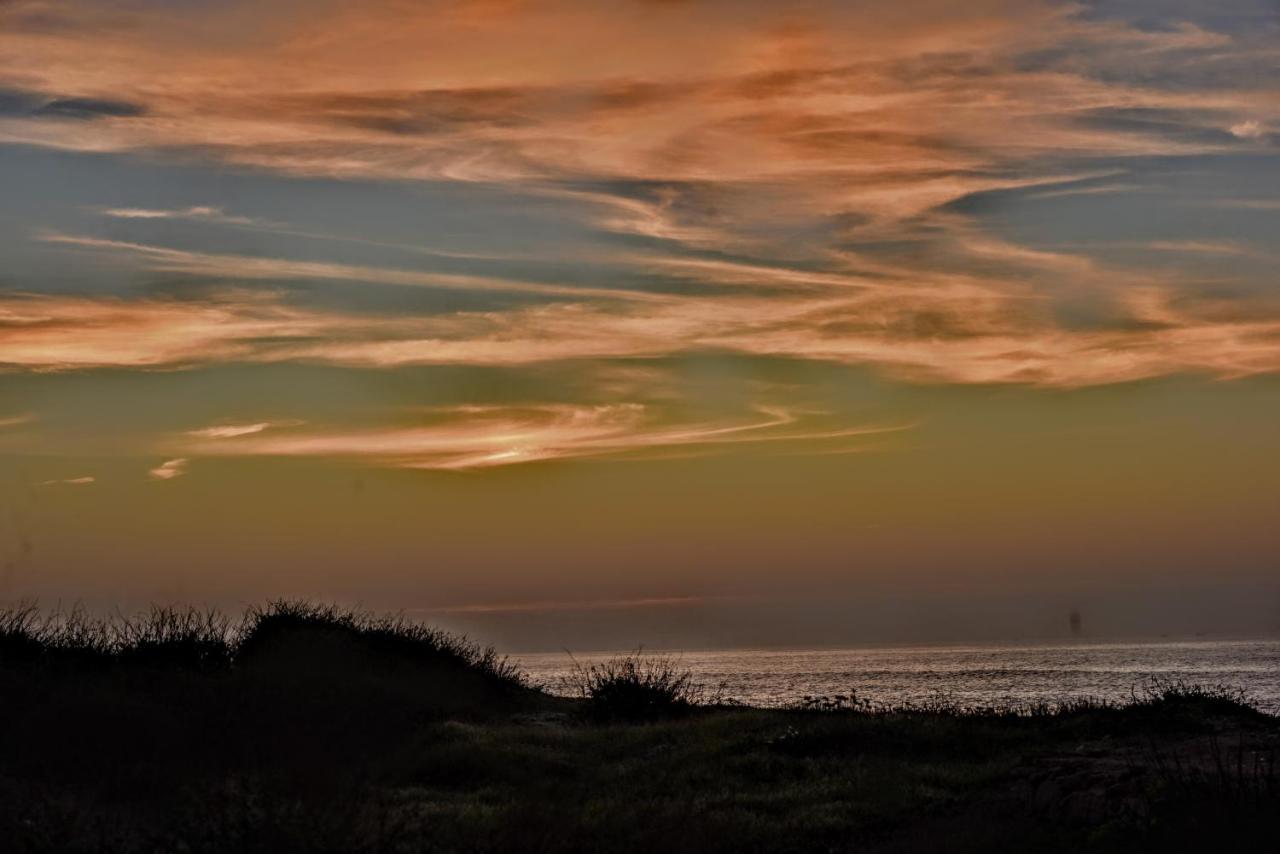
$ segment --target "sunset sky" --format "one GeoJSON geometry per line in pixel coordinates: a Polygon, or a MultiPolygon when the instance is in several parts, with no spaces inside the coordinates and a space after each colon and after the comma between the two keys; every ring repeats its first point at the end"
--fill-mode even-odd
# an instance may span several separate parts
{"type": "Polygon", "coordinates": [[[1280,631],[1280,4],[1270,0],[759,2],[755,0],[363,0],[0,0],[0,598],[129,610],[154,601],[236,606],[281,594],[405,611],[516,649],[807,643],[1062,636],[1073,607],[1097,635],[1280,631]]]}

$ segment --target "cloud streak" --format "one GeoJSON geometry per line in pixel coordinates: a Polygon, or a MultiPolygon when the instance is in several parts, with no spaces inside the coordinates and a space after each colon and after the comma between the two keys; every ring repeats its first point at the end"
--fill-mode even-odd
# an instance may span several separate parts
{"type": "Polygon", "coordinates": [[[187,435],[200,439],[231,439],[243,436],[257,434],[274,427],[293,426],[302,423],[297,421],[289,421],[287,422],[259,422],[247,424],[231,424],[217,425],[188,431],[187,435]]]}
{"type": "Polygon", "coordinates": [[[276,437],[249,435],[231,440],[188,443],[183,452],[199,455],[359,458],[387,467],[455,471],[493,468],[543,461],[644,454],[679,449],[705,454],[736,445],[776,442],[822,444],[854,442],[907,429],[902,426],[819,427],[805,423],[798,413],[764,408],[751,420],[665,424],[641,404],[605,405],[547,405],[520,407],[465,407],[446,411],[443,422],[426,426],[336,430],[293,431],[276,437]]]}
{"type": "Polygon", "coordinates": [[[1138,380],[1186,371],[1231,379],[1280,370],[1280,320],[1255,313],[1249,300],[1193,299],[1154,284],[1135,285],[1116,309],[1116,320],[1101,326],[1066,329],[1056,324],[1047,303],[1024,294],[1007,294],[960,281],[917,289],[829,290],[788,295],[671,296],[660,302],[614,305],[572,302],[493,311],[404,316],[313,309],[287,304],[278,295],[232,291],[210,300],[123,300],[25,295],[0,297],[0,364],[15,370],[58,371],[104,367],[171,369],[228,361],[265,363],[299,361],[378,369],[419,365],[476,365],[516,367],[574,360],[643,359],[697,352],[722,352],[875,366],[906,379],[960,383],[1016,383],[1054,387],[1072,387],[1138,380]]]}
{"type": "Polygon", "coordinates": [[[188,461],[186,458],[175,458],[164,461],[159,465],[149,470],[148,474],[153,480],[168,481],[183,476],[186,472],[188,461]]]}
{"type": "Polygon", "coordinates": [[[552,297],[593,297],[642,301],[660,299],[645,293],[619,289],[566,286],[470,275],[427,272],[356,265],[180,250],[160,246],[84,236],[50,233],[38,237],[44,242],[126,254],[140,260],[151,269],[224,279],[275,280],[316,279],[467,291],[521,293],[552,297]]]}
{"type": "Polygon", "coordinates": [[[210,206],[192,206],[187,208],[175,209],[126,208],[105,208],[101,211],[103,215],[117,219],[158,220],[170,219],[203,221],[229,225],[248,226],[260,222],[251,217],[226,214],[221,208],[210,206]]]}
{"type": "Polygon", "coordinates": [[[59,486],[63,485],[70,486],[84,486],[96,483],[96,478],[92,476],[81,476],[79,477],[60,479],[52,479],[39,482],[38,486],[59,486]]]}

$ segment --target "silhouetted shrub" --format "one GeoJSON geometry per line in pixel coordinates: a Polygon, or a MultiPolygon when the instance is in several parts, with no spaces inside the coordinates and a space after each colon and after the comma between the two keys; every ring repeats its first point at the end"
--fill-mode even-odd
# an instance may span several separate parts
{"type": "Polygon", "coordinates": [[[1171,681],[1153,677],[1143,688],[1134,690],[1130,706],[1138,707],[1169,706],[1191,706],[1202,712],[1232,714],[1253,709],[1245,690],[1218,685],[1209,686],[1187,683],[1181,680],[1171,681]]]}
{"type": "Polygon", "coordinates": [[[645,657],[638,652],[585,667],[576,664],[571,683],[577,695],[586,701],[584,713],[591,718],[600,721],[649,721],[686,713],[705,699],[704,688],[695,682],[690,671],[678,667],[674,659],[667,657],[645,657]]]}

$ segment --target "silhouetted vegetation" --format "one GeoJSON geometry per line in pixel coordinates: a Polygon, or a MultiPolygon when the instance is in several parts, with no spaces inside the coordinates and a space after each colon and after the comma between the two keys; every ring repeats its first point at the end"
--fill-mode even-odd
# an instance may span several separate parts
{"type": "Polygon", "coordinates": [[[276,657],[299,656],[286,662],[292,668],[331,667],[337,659],[357,657],[376,668],[410,663],[420,667],[462,670],[512,686],[523,686],[523,679],[517,668],[493,649],[398,616],[382,616],[311,603],[280,600],[261,608],[251,608],[238,625],[216,610],[154,607],[142,615],[109,619],[94,617],[79,609],[43,614],[33,606],[24,606],[0,612],[0,663],[77,663],[88,666],[141,665],[180,671],[227,671],[234,665],[253,666],[276,657]]]}
{"type": "Polygon", "coordinates": [[[1280,812],[1280,772],[1275,765],[1280,758],[1280,747],[1273,743],[1266,746],[1237,733],[1230,741],[1214,731],[1195,745],[1164,745],[1152,740],[1146,758],[1153,771],[1143,804],[1143,814],[1149,835],[1169,846],[1196,846],[1208,851],[1219,847],[1222,826],[1229,826],[1238,850],[1264,850],[1280,842],[1277,832],[1280,812]]]}
{"type": "Polygon", "coordinates": [[[693,674],[686,669],[681,669],[674,659],[664,656],[644,656],[639,651],[634,654],[615,657],[604,662],[584,667],[576,663],[572,685],[574,693],[584,701],[583,712],[595,721],[652,721],[686,714],[698,705],[706,704],[708,698],[705,688],[694,680],[693,674]]]}
{"type": "Polygon", "coordinates": [[[523,686],[523,678],[517,668],[493,649],[398,616],[380,616],[300,602],[277,601],[264,609],[252,609],[237,636],[234,651],[236,660],[243,664],[258,664],[281,656],[289,668],[305,668],[318,661],[328,668],[334,662],[322,656],[355,657],[375,668],[407,665],[437,671],[465,672],[513,687],[523,686]]]}
{"type": "Polygon", "coordinates": [[[176,668],[197,671],[223,671],[232,663],[233,648],[229,619],[217,612],[156,607],[143,616],[109,624],[111,637],[105,648],[121,660],[133,664],[147,665],[158,668],[176,668]]]}
{"type": "Polygon", "coordinates": [[[1006,719],[1051,717],[1060,718],[1083,715],[1104,716],[1115,713],[1133,721],[1149,714],[1167,723],[1171,714],[1199,720],[1216,713],[1229,715],[1262,714],[1253,709],[1244,691],[1223,686],[1208,686],[1154,678],[1131,689],[1130,698],[1123,702],[1091,697],[1079,697],[1058,701],[981,704],[963,702],[942,691],[927,700],[913,703],[880,703],[858,696],[856,692],[834,695],[807,695],[789,707],[795,711],[822,712],[850,712],[879,715],[929,715],[949,717],[1006,719]]]}
{"type": "Polygon", "coordinates": [[[19,852],[525,852],[1100,851],[1269,850],[1280,831],[1280,723],[1226,690],[1154,682],[1122,704],[1094,701],[995,707],[962,705],[945,696],[914,705],[881,706],[852,692],[767,711],[727,704],[671,659],[631,655],[578,671],[577,698],[558,698],[527,686],[513,666],[488,648],[409,621],[296,602],[277,602],[234,621],[214,612],[162,608],[134,618],[99,619],[78,611],[48,614],[29,608],[0,613],[0,850],[19,852]]]}

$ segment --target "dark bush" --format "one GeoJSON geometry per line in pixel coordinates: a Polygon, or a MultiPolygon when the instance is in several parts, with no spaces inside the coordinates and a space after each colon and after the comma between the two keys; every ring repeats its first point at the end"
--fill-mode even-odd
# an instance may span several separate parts
{"type": "Polygon", "coordinates": [[[687,713],[705,699],[705,689],[695,682],[690,671],[679,668],[675,660],[668,657],[645,657],[638,652],[585,667],[577,664],[571,687],[585,701],[584,714],[597,721],[651,721],[687,713]]]}

